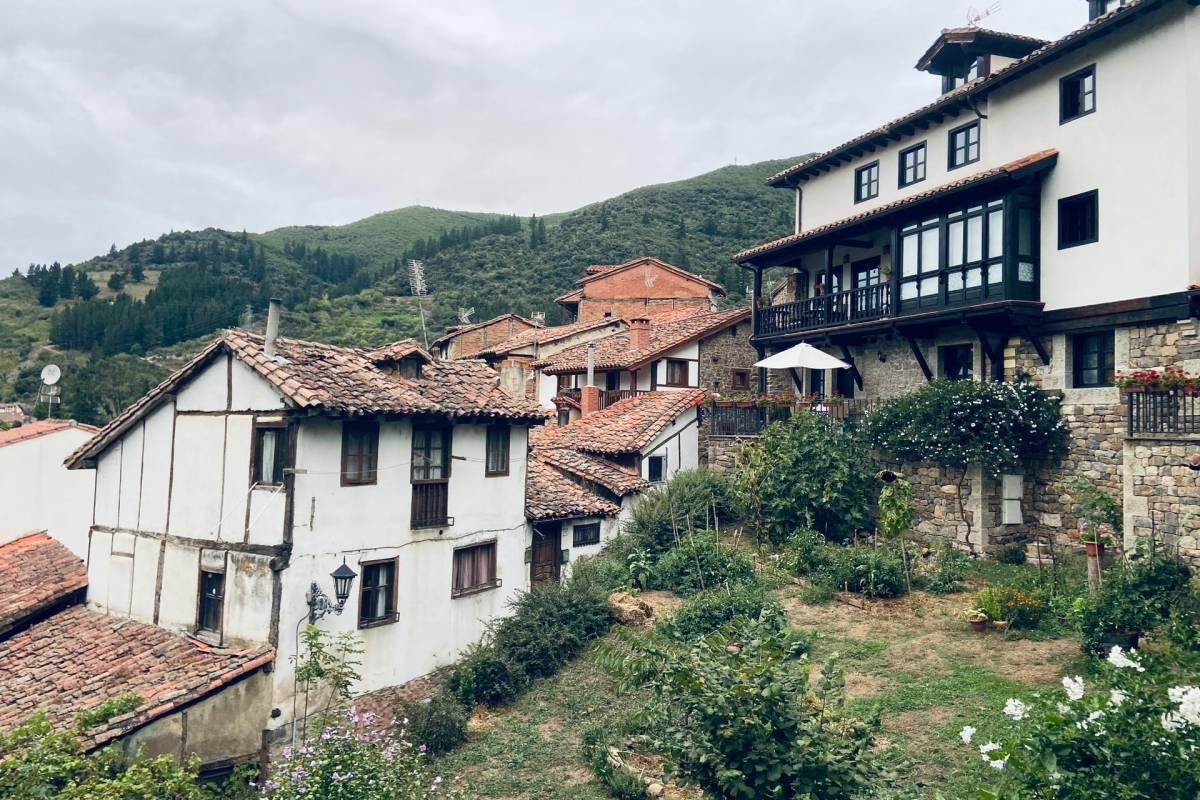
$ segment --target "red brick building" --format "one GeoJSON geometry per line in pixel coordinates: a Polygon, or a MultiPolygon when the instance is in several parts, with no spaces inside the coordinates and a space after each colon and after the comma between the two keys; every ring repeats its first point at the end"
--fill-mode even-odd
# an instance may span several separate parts
{"type": "Polygon", "coordinates": [[[689,310],[705,312],[715,309],[717,299],[726,295],[720,285],[702,276],[691,273],[652,257],[640,257],[619,265],[592,265],[587,268],[587,274],[577,282],[578,289],[555,299],[563,309],[564,322],[585,321],[607,318],[633,318],[675,315],[689,310]]]}
{"type": "Polygon", "coordinates": [[[449,327],[444,335],[433,342],[432,350],[436,356],[445,359],[474,358],[483,350],[527,331],[543,327],[539,322],[510,313],[501,315],[483,322],[449,327]]]}

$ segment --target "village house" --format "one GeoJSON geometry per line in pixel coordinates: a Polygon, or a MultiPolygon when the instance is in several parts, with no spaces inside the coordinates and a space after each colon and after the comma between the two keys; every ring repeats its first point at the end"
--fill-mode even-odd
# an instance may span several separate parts
{"type": "Polygon", "coordinates": [[[0,602],[0,734],[8,733],[41,709],[56,728],[70,728],[84,712],[90,717],[78,735],[87,751],[118,742],[127,754],[142,748],[150,755],[170,755],[184,761],[194,756],[200,760],[204,777],[223,774],[240,762],[257,760],[262,743],[263,722],[270,716],[273,650],[267,643],[224,648],[193,636],[87,608],[83,603],[89,587],[85,562],[45,532],[35,532],[0,545],[0,583],[7,588],[0,602]]]}
{"type": "MultiPolygon", "coordinates": [[[[623,319],[601,318],[595,320],[527,330],[510,338],[482,349],[476,356],[488,362],[500,371],[503,386],[516,396],[536,398],[541,396],[543,381],[541,373],[531,367],[533,363],[577,344],[598,339],[625,329],[627,325],[623,319]]],[[[550,383],[557,387],[557,379],[551,379],[550,383]]]]}
{"type": "Polygon", "coordinates": [[[512,338],[524,332],[544,328],[543,324],[509,312],[482,322],[457,325],[447,328],[446,333],[432,343],[432,354],[441,359],[475,358],[480,352],[488,347],[512,338]]]}
{"type": "Polygon", "coordinates": [[[709,311],[715,309],[719,299],[725,296],[725,290],[717,283],[649,256],[644,256],[616,265],[591,265],[576,283],[578,288],[554,300],[562,309],[563,323],[584,322],[607,318],[638,318],[677,314],[690,311],[709,311]]]}
{"type": "MultiPolygon", "coordinates": [[[[1087,24],[1054,41],[972,27],[945,29],[915,65],[930,75],[936,97],[928,104],[780,172],[768,183],[795,193],[794,233],[736,254],[735,261],[754,274],[753,343],[761,357],[807,341],[853,365],[848,371],[759,372],[757,389],[849,396],[856,402],[895,397],[935,378],[1010,381],[1025,372],[1045,389],[1060,392],[1073,443],[1065,462],[1038,475],[1013,476],[986,486],[974,475],[968,511],[976,516],[975,544],[987,547],[1012,535],[1060,535],[1075,522],[1050,485],[1062,471],[1084,475],[1123,498],[1128,537],[1156,528],[1199,556],[1194,535],[1200,521],[1182,519],[1179,496],[1151,501],[1160,474],[1171,496],[1184,446],[1150,434],[1179,421],[1153,421],[1113,386],[1114,371],[1174,365],[1195,371],[1200,365],[1195,285],[1200,284],[1200,166],[1194,145],[1200,93],[1200,15],[1195,0],[1091,0],[1087,24]]],[[[933,494],[949,482],[934,469],[913,472],[933,494]]],[[[948,512],[946,522],[928,522],[924,533],[963,534],[948,512]]]]}
{"type": "Polygon", "coordinates": [[[224,648],[268,647],[278,655],[270,686],[270,713],[259,720],[271,742],[287,734],[289,724],[303,714],[290,660],[298,653],[297,633],[312,619],[331,632],[357,631],[363,645],[360,692],[404,684],[454,660],[529,583],[530,568],[524,557],[531,544],[525,505],[527,432],[546,418],[535,403],[516,399],[501,389],[496,372],[481,361],[437,361],[409,339],[376,349],[347,348],[275,337],[277,315],[273,309],[266,337],[230,330],[116,419],[70,457],[69,467],[93,470],[96,497],[87,548],[88,609],[149,624],[224,648]]]}
{"type": "Polygon", "coordinates": [[[90,522],[94,486],[90,475],[70,472],[63,464],[64,458],[98,432],[96,427],[67,420],[36,420],[0,432],[0,480],[5,508],[0,520],[0,543],[12,539],[32,530],[46,531],[82,559],[87,553],[86,531],[90,522]]]}

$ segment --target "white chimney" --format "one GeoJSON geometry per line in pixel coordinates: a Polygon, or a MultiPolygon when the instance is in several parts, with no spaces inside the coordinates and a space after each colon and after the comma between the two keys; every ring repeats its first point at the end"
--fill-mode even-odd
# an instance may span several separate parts
{"type": "Polygon", "coordinates": [[[276,298],[271,298],[269,301],[268,313],[266,325],[264,348],[264,353],[268,359],[273,359],[276,353],[275,346],[279,328],[281,299],[276,298]]]}
{"type": "Polygon", "coordinates": [[[594,354],[596,345],[594,341],[590,341],[587,345],[586,358],[587,386],[594,386],[594,354]]]}

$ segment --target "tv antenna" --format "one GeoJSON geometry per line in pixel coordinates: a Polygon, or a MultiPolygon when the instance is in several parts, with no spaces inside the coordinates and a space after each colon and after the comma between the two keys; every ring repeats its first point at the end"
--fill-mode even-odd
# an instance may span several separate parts
{"type": "Polygon", "coordinates": [[[409,259],[407,263],[409,271],[410,285],[413,294],[416,298],[421,322],[422,332],[425,349],[429,350],[429,344],[422,299],[429,294],[425,278],[423,261],[415,259],[409,259]]]}
{"type": "Polygon", "coordinates": [[[981,10],[973,6],[968,6],[967,17],[967,22],[968,26],[975,26],[984,19],[996,13],[1000,10],[1001,4],[998,0],[981,10]]]}
{"type": "Polygon", "coordinates": [[[544,325],[546,320],[546,311],[538,311],[532,313],[531,317],[533,321],[539,324],[544,325]]]}
{"type": "Polygon", "coordinates": [[[57,385],[62,375],[61,369],[56,364],[47,364],[41,371],[40,376],[42,385],[39,391],[38,404],[45,403],[47,407],[47,418],[54,418],[54,406],[61,403],[61,387],[57,385]]]}
{"type": "Polygon", "coordinates": [[[470,324],[471,320],[470,317],[475,311],[475,307],[467,308],[460,307],[458,310],[458,316],[460,323],[465,325],[470,324]]]}

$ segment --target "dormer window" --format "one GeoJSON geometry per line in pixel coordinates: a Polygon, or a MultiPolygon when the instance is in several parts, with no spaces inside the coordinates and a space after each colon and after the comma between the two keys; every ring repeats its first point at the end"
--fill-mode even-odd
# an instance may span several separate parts
{"type": "Polygon", "coordinates": [[[879,161],[858,168],[855,172],[855,202],[860,202],[877,197],[879,192],[879,161]]]}

